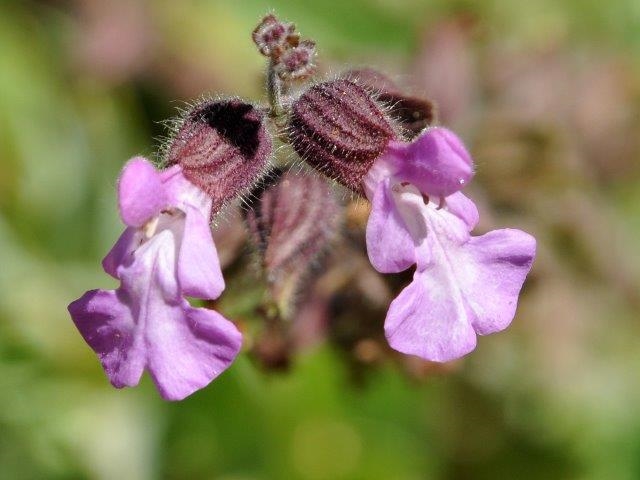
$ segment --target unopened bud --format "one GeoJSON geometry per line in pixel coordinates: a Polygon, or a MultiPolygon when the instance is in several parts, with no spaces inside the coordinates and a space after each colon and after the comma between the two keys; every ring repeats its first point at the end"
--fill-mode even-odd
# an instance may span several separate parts
{"type": "Polygon", "coordinates": [[[288,316],[291,305],[318,256],[326,249],[335,236],[339,220],[340,208],[328,184],[321,177],[275,171],[258,184],[250,196],[251,201],[246,218],[252,238],[262,256],[262,264],[271,295],[283,316],[288,316]]]}
{"type": "Polygon", "coordinates": [[[290,79],[295,80],[308,77],[315,72],[314,58],[316,54],[315,42],[308,40],[300,42],[298,46],[284,51],[280,57],[274,68],[281,79],[285,80],[290,79]]]}
{"type": "Polygon", "coordinates": [[[413,139],[423,130],[434,122],[435,116],[435,109],[433,103],[426,99],[420,97],[408,95],[401,90],[391,79],[376,70],[366,68],[347,72],[344,77],[370,89],[375,93],[378,100],[387,106],[389,116],[397,122],[407,140],[413,139]]]}
{"type": "Polygon", "coordinates": [[[340,79],[314,85],[292,104],[289,131],[291,144],[300,157],[322,173],[332,178],[358,193],[363,193],[362,179],[374,162],[385,150],[390,140],[397,137],[382,108],[373,99],[367,89],[347,79],[340,79]]]}
{"type": "Polygon", "coordinates": [[[261,54],[266,56],[275,58],[279,57],[284,50],[292,46],[298,46],[299,36],[295,31],[295,25],[291,23],[280,22],[272,13],[264,17],[260,24],[256,27],[252,33],[252,38],[261,54]]]}
{"type": "Polygon", "coordinates": [[[266,166],[271,150],[272,142],[265,125],[263,112],[238,99],[229,100],[211,101],[198,105],[184,117],[169,145],[167,156],[167,164],[180,164],[185,177],[208,194],[213,201],[213,212],[217,211],[227,202],[250,188],[261,175],[266,166]]]}

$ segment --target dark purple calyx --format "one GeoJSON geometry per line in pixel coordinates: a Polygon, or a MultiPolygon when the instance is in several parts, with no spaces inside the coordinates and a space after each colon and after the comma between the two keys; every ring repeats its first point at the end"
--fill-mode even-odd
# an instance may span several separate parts
{"type": "Polygon", "coordinates": [[[169,145],[167,159],[168,165],[179,164],[186,178],[207,193],[213,199],[213,213],[217,212],[225,203],[243,193],[255,183],[263,173],[271,153],[272,142],[265,125],[263,114],[251,105],[235,99],[216,101],[208,101],[197,106],[186,115],[169,145]]]}
{"type": "Polygon", "coordinates": [[[390,78],[375,70],[366,68],[346,72],[343,77],[353,81],[375,93],[377,100],[383,103],[387,108],[388,115],[398,124],[407,140],[413,139],[423,130],[435,121],[435,109],[433,103],[423,98],[406,94],[390,78]]]}
{"type": "Polygon", "coordinates": [[[346,79],[340,79],[318,84],[309,89],[292,104],[289,125],[289,135],[291,144],[300,157],[317,170],[343,184],[355,192],[363,194],[362,179],[374,162],[385,150],[390,140],[397,138],[396,133],[387,118],[382,107],[378,105],[366,88],[346,79]]]}

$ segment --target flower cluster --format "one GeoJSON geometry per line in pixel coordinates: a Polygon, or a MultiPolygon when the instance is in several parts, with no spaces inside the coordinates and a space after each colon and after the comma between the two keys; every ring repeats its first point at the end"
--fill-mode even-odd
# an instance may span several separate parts
{"type": "Polygon", "coordinates": [[[303,79],[313,74],[315,70],[313,62],[316,52],[316,43],[308,39],[300,41],[300,35],[295,30],[295,24],[281,22],[272,14],[265,16],[252,33],[253,40],[261,54],[270,58],[275,72],[282,80],[303,79]]]}
{"type": "Polygon", "coordinates": [[[349,72],[335,79],[314,84],[302,92],[282,98],[288,82],[311,74],[315,43],[300,40],[293,25],[268,15],[252,34],[259,51],[269,58],[270,108],[259,108],[236,98],[198,103],[178,121],[163,156],[163,169],[159,170],[142,157],[133,158],[124,167],[118,183],[119,211],[126,229],[103,261],[103,269],[121,283],[116,290],[91,290],[69,305],[69,313],[83,337],[96,353],[114,387],[135,386],[146,368],[164,399],[180,400],[207,385],[230,365],[241,349],[241,335],[235,325],[211,308],[193,308],[186,298],[217,299],[225,286],[209,222],[228,203],[248,193],[245,219],[260,257],[272,303],[266,318],[272,327],[296,314],[292,303],[322,252],[327,252],[340,226],[340,205],[329,183],[311,171],[294,173],[286,168],[291,160],[276,157],[270,133],[284,122],[287,129],[280,134],[308,166],[372,203],[366,229],[367,255],[377,272],[393,274],[415,267],[413,279],[390,304],[383,329],[389,344],[395,350],[440,363],[462,357],[475,348],[477,337],[505,329],[514,317],[519,293],[534,260],[536,244],[534,237],[515,229],[496,230],[477,237],[470,234],[478,222],[478,209],[461,191],[474,176],[473,162],[461,140],[448,129],[433,126],[433,105],[427,100],[408,95],[383,75],[368,69],[349,72]]]}

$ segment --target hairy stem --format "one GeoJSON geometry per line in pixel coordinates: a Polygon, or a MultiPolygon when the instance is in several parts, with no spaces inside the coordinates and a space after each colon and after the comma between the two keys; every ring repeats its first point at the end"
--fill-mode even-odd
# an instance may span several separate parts
{"type": "Polygon", "coordinates": [[[276,72],[274,59],[272,57],[269,62],[267,73],[267,89],[270,108],[270,115],[273,117],[278,117],[282,112],[282,105],[281,101],[282,95],[282,83],[276,72]]]}

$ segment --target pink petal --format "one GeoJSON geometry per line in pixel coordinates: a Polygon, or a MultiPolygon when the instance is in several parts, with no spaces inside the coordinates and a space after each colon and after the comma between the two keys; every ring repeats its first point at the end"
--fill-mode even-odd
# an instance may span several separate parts
{"type": "Polygon", "coordinates": [[[192,308],[184,301],[179,305],[163,308],[162,322],[157,320],[149,323],[146,333],[148,344],[148,367],[162,397],[168,400],[180,400],[207,385],[229,367],[239,351],[241,344],[241,335],[234,325],[215,311],[199,308],[192,308]]]}
{"type": "Polygon", "coordinates": [[[390,189],[389,179],[379,183],[375,191],[372,202],[372,209],[367,224],[366,234],[367,250],[370,261],[376,270],[383,273],[396,273],[407,269],[416,262],[415,253],[415,245],[397,208],[390,189]]]}
{"type": "Polygon", "coordinates": [[[467,286],[472,294],[467,296],[470,311],[473,317],[472,324],[478,334],[485,335],[503,330],[510,324],[515,314],[519,294],[526,277],[531,268],[536,252],[536,241],[532,236],[522,231],[513,229],[494,230],[480,237],[473,237],[465,247],[469,254],[469,258],[476,266],[478,273],[473,282],[467,286]]]}
{"type": "Polygon", "coordinates": [[[391,304],[385,322],[385,333],[391,347],[403,353],[415,355],[430,361],[445,362],[461,357],[473,350],[476,345],[476,335],[468,319],[464,304],[458,295],[454,295],[447,287],[446,269],[438,268],[426,273],[416,272],[413,280],[391,304]]]}
{"type": "Polygon", "coordinates": [[[193,297],[208,299],[218,298],[225,286],[215,245],[213,241],[209,220],[211,209],[211,199],[207,197],[205,193],[186,179],[182,173],[181,167],[176,165],[161,173],[163,183],[172,204],[183,211],[186,215],[178,262],[178,277],[184,294],[193,297]]]}
{"type": "Polygon", "coordinates": [[[148,368],[162,396],[169,400],[179,400],[205,386],[229,366],[240,349],[241,335],[232,323],[214,311],[192,308],[182,295],[186,294],[208,298],[216,298],[224,287],[218,259],[208,222],[211,203],[200,190],[183,181],[179,170],[158,175],[145,159],[133,159],[125,168],[119,183],[121,211],[124,221],[131,225],[142,225],[149,219],[148,215],[159,215],[148,238],[140,228],[128,227],[102,262],[106,272],[122,281],[117,291],[91,291],[69,306],[71,316],[85,339],[98,355],[109,378],[115,387],[132,386],[138,383],[144,368],[148,368]],[[173,208],[163,213],[169,197],[173,208]]]}
{"type": "Polygon", "coordinates": [[[171,205],[185,211],[187,206],[197,208],[206,219],[210,217],[212,205],[212,200],[205,192],[187,180],[182,173],[182,169],[179,165],[175,165],[161,172],[160,176],[171,205]]]}
{"type": "Polygon", "coordinates": [[[396,176],[400,181],[412,183],[422,192],[431,196],[445,197],[462,189],[473,177],[473,163],[471,158],[460,139],[452,132],[444,128],[437,127],[426,130],[411,143],[391,142],[387,154],[377,161],[390,162],[394,167],[396,176]]]}
{"type": "MultiPolygon", "coordinates": [[[[121,283],[120,289],[127,293],[129,300],[129,305],[133,308],[138,321],[154,314],[151,309],[157,305],[172,304],[177,304],[181,297],[175,269],[176,239],[172,231],[168,229],[157,233],[136,249],[133,261],[121,267],[118,272],[121,283]]],[[[157,313],[162,314],[161,310],[157,313]]]]}
{"type": "Polygon", "coordinates": [[[118,388],[137,385],[143,372],[145,361],[145,353],[144,344],[129,309],[127,296],[121,292],[98,290],[93,290],[86,293],[79,299],[69,305],[68,309],[76,326],[85,340],[98,356],[111,383],[118,388]]]}
{"type": "Polygon", "coordinates": [[[121,235],[112,248],[107,254],[102,261],[102,265],[105,272],[115,278],[118,278],[117,270],[119,266],[133,260],[133,253],[136,247],[140,244],[142,234],[137,228],[128,227],[121,235]]]}
{"type": "Polygon", "coordinates": [[[473,230],[476,227],[479,220],[479,215],[477,207],[473,201],[467,197],[461,192],[457,192],[445,198],[445,208],[450,212],[465,222],[469,232],[473,230]]]}
{"type": "MultiPolygon", "coordinates": [[[[137,385],[144,368],[148,368],[162,396],[169,400],[179,400],[205,386],[229,366],[240,349],[241,335],[232,323],[214,311],[193,308],[183,298],[177,278],[175,260],[177,240],[172,229],[164,229],[143,243],[132,253],[130,261],[120,262],[116,253],[108,257],[107,269],[117,264],[121,287],[116,291],[91,291],[69,306],[71,316],[85,339],[98,355],[111,382],[117,387],[137,385]]],[[[207,222],[203,218],[201,222],[209,235],[207,222]]],[[[195,211],[194,218],[201,216],[195,211]]]]}
{"type": "Polygon", "coordinates": [[[130,309],[144,341],[147,366],[163,398],[170,400],[179,400],[202,388],[228,367],[240,348],[240,335],[233,325],[218,314],[209,310],[192,308],[182,297],[182,292],[177,278],[175,257],[177,240],[171,230],[167,229],[160,232],[137,250],[132,264],[119,270],[123,290],[128,293],[130,309]]]}
{"type": "MultiPolygon", "coordinates": [[[[502,330],[508,326],[515,313],[518,295],[535,256],[535,240],[529,234],[516,230],[499,230],[474,238],[468,235],[468,223],[445,209],[437,209],[432,203],[420,205],[411,191],[406,190],[396,197],[398,208],[404,217],[423,218],[427,235],[416,251],[417,269],[413,281],[391,304],[385,324],[385,329],[390,345],[401,352],[414,354],[433,361],[445,361],[457,358],[471,351],[475,345],[475,333],[486,334],[502,330]]],[[[469,220],[470,215],[461,215],[469,220]]]]}
{"type": "Polygon", "coordinates": [[[168,200],[159,175],[152,164],[142,157],[135,157],[126,164],[121,174],[118,184],[119,207],[121,218],[126,225],[134,227],[140,227],[153,217],[159,214],[162,209],[167,206],[168,200]]]}
{"type": "Polygon", "coordinates": [[[214,299],[219,297],[225,287],[219,260],[209,224],[208,218],[203,217],[198,209],[187,206],[184,230],[178,260],[178,276],[183,294],[194,297],[206,299],[214,299]]]}

